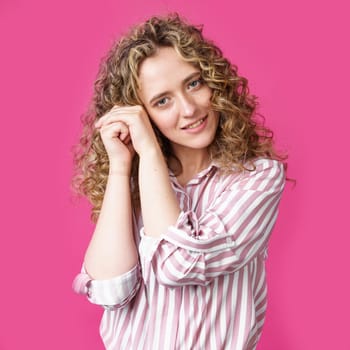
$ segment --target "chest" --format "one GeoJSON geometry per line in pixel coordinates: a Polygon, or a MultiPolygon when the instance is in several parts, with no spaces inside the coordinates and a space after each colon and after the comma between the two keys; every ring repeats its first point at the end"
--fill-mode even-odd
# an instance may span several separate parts
{"type": "Polygon", "coordinates": [[[203,214],[219,200],[221,194],[225,191],[226,183],[219,178],[213,177],[215,178],[204,178],[201,182],[197,183],[190,183],[185,186],[174,186],[175,193],[181,210],[185,212],[191,212],[195,213],[198,218],[203,214]]]}

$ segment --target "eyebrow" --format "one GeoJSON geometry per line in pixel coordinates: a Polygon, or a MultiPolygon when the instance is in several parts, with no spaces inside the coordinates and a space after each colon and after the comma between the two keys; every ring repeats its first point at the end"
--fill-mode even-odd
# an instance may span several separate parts
{"type": "MultiPolygon", "coordinates": [[[[182,84],[186,84],[187,83],[195,77],[200,75],[200,71],[195,71],[185,78],[182,82],[182,84]]],[[[149,100],[149,104],[151,104],[156,100],[170,93],[169,91],[164,91],[152,97],[150,101],[149,100]]]]}

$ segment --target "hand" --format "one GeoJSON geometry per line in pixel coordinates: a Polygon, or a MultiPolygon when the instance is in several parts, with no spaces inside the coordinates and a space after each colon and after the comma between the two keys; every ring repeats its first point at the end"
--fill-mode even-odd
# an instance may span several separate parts
{"type": "Polygon", "coordinates": [[[135,106],[114,106],[109,112],[99,119],[95,125],[96,127],[106,131],[105,136],[101,135],[111,161],[111,156],[116,157],[121,150],[122,143],[124,146],[129,146],[129,142],[131,141],[132,150],[135,150],[139,155],[141,157],[143,153],[159,147],[157,139],[155,135],[150,121],[146,111],[142,106],[137,105],[135,106]]]}
{"type": "Polygon", "coordinates": [[[110,171],[115,170],[119,172],[128,174],[130,173],[131,165],[135,152],[131,140],[130,134],[127,125],[120,121],[113,121],[113,108],[108,112],[95,123],[95,127],[99,130],[102,140],[109,158],[110,167],[110,171]]]}

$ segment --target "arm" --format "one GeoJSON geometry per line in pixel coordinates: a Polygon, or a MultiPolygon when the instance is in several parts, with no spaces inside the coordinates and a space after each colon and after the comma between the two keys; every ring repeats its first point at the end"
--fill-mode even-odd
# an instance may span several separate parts
{"type": "Polygon", "coordinates": [[[158,239],[153,238],[142,235],[142,240],[140,246],[140,253],[142,260],[150,263],[159,283],[170,286],[179,286],[187,284],[196,284],[205,285],[209,283],[215,278],[223,274],[232,273],[244,266],[256,256],[264,252],[271,232],[277,217],[278,205],[284,186],[284,173],[282,164],[267,159],[256,162],[257,169],[253,172],[247,172],[238,180],[232,182],[228,188],[218,196],[216,200],[205,210],[201,217],[197,217],[195,212],[182,212],[177,221],[176,225],[168,227],[167,231],[158,239]]]}
{"type": "Polygon", "coordinates": [[[109,175],[100,213],[94,233],[85,256],[85,267],[89,275],[95,279],[108,279],[125,273],[136,265],[138,260],[137,249],[134,240],[132,226],[132,216],[130,186],[130,174],[132,161],[134,154],[134,150],[128,135],[128,129],[124,123],[113,120],[114,108],[94,124],[99,131],[109,159],[109,175]]]}
{"type": "Polygon", "coordinates": [[[164,158],[147,114],[143,107],[139,106],[128,106],[126,107],[116,107],[108,121],[105,117],[101,118],[100,123],[121,123],[127,127],[127,131],[130,136],[133,147],[138,154],[140,159],[139,164],[139,183],[142,217],[147,234],[158,237],[171,225],[175,224],[180,211],[179,205],[169,179],[168,169],[164,158]]]}
{"type": "MultiPolygon", "coordinates": [[[[81,273],[75,279],[73,283],[73,289],[78,293],[87,295],[91,303],[107,306],[107,308],[120,308],[127,304],[135,295],[139,288],[141,279],[140,268],[138,264],[138,254],[133,235],[129,183],[128,178],[112,172],[109,178],[100,215],[92,238],[86,252],[84,265],[81,273]]],[[[133,224],[136,230],[136,223],[133,224]]]]}
{"type": "Polygon", "coordinates": [[[85,259],[82,273],[77,276],[73,283],[73,289],[79,293],[87,294],[91,302],[103,305],[114,305],[121,307],[135,295],[140,283],[140,273],[138,263],[138,254],[133,233],[132,212],[130,186],[130,176],[131,164],[134,153],[127,128],[123,123],[113,120],[113,109],[96,123],[109,158],[109,175],[100,213],[95,230],[85,255],[85,259]]]}
{"type": "Polygon", "coordinates": [[[101,210],[94,233],[91,240],[85,255],[85,268],[90,276],[95,279],[106,279],[121,275],[133,268],[137,264],[138,258],[137,251],[132,230],[132,221],[131,204],[129,182],[129,177],[112,171],[109,176],[101,210]]]}
{"type": "Polygon", "coordinates": [[[140,196],[143,220],[145,231],[149,236],[158,237],[167,230],[168,227],[175,224],[180,213],[180,207],[170,181],[168,169],[166,163],[159,147],[157,147],[141,154],[139,166],[139,178],[140,196]]]}

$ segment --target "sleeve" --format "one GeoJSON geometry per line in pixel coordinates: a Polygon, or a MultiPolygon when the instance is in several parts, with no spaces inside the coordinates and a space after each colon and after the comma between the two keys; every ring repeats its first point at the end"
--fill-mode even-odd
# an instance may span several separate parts
{"type": "Polygon", "coordinates": [[[159,283],[173,287],[185,285],[206,285],[218,276],[234,272],[243,267],[257,255],[265,252],[270,234],[277,218],[278,206],[285,182],[284,168],[280,162],[268,159],[261,159],[255,162],[256,167],[254,171],[245,172],[229,186],[209,205],[201,216],[197,217],[194,211],[181,212],[175,225],[168,228],[168,231],[159,238],[154,238],[145,235],[142,228],[141,233],[140,255],[144,261],[150,265],[154,272],[159,283]]]}
{"type": "Polygon", "coordinates": [[[86,295],[88,299],[91,303],[103,306],[106,309],[111,310],[121,308],[130,302],[137,292],[140,286],[141,275],[139,263],[134,268],[120,276],[105,280],[94,280],[89,276],[83,266],[82,272],[75,277],[72,287],[76,293],[86,295]]]}

